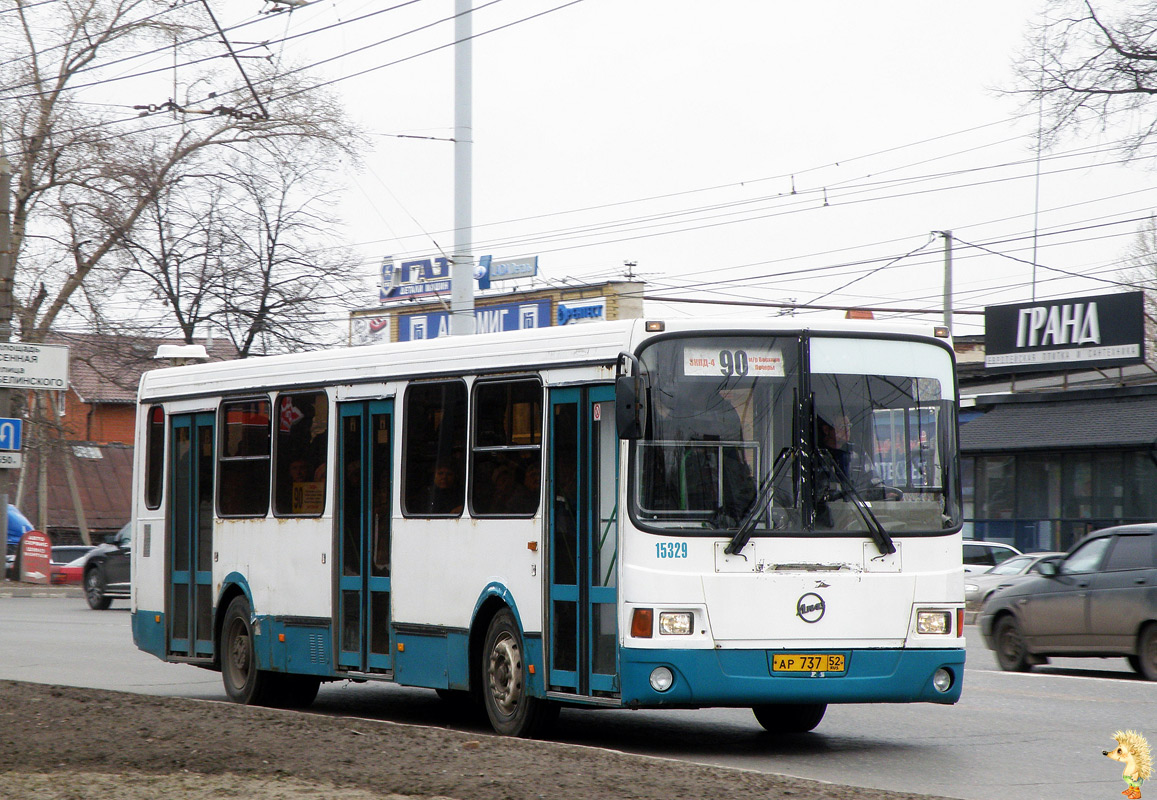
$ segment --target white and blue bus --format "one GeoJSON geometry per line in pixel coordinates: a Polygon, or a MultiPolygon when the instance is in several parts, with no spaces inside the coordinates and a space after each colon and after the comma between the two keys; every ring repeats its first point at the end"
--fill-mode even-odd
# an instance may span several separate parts
{"type": "Polygon", "coordinates": [[[220,670],[228,697],[242,703],[304,707],[327,680],[390,681],[481,704],[499,733],[533,736],[564,706],[639,708],[752,707],[758,722],[771,731],[811,731],[832,702],[954,702],[960,697],[965,657],[954,356],[944,329],[885,326],[876,321],[725,320],[616,321],[155,369],[141,378],[133,494],[132,623],[136,645],[162,659],[220,670]]]}

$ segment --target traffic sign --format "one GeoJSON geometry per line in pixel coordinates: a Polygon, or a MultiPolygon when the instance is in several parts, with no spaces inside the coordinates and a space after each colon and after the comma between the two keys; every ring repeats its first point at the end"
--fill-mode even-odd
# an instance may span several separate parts
{"type": "Polygon", "coordinates": [[[0,417],[0,451],[17,451],[21,449],[22,445],[22,420],[18,418],[4,418],[0,417]]]}
{"type": "Polygon", "coordinates": [[[18,469],[22,467],[22,453],[13,451],[0,451],[0,469],[18,469]]]}

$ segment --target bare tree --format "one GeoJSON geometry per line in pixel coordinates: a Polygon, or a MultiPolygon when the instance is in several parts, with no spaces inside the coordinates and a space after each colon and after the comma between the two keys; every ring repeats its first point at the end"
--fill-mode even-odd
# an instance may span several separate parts
{"type": "Polygon", "coordinates": [[[1089,0],[1049,0],[1042,20],[1033,26],[1029,39],[1017,64],[1018,81],[1014,91],[1024,96],[1034,110],[1039,102],[1045,113],[1045,137],[1052,142],[1062,134],[1075,131],[1086,125],[1107,126],[1111,121],[1128,121],[1134,128],[1127,145],[1133,154],[1157,132],[1157,108],[1152,103],[1157,90],[1157,2],[1135,2],[1116,14],[1112,12],[1120,7],[1089,0]]]}
{"type": "Polygon", "coordinates": [[[143,258],[141,225],[157,225],[159,213],[174,201],[173,186],[214,171],[220,162],[257,145],[285,140],[303,142],[356,159],[357,133],[331,98],[304,85],[302,77],[280,78],[275,64],[254,62],[246,81],[236,73],[222,75],[187,67],[185,86],[206,96],[179,104],[171,98],[159,106],[178,115],[150,113],[158,107],[146,104],[143,117],[125,117],[123,106],[141,104],[121,101],[122,110],[82,105],[80,90],[92,76],[88,70],[127,52],[179,41],[179,51],[191,61],[221,44],[205,37],[209,19],[198,17],[196,4],[171,4],[157,0],[57,0],[50,4],[5,0],[0,18],[0,33],[9,44],[0,67],[0,117],[4,146],[15,175],[12,224],[17,293],[16,315],[23,340],[40,342],[63,315],[85,309],[102,283],[115,282],[125,267],[108,256],[120,246],[143,258]]]}

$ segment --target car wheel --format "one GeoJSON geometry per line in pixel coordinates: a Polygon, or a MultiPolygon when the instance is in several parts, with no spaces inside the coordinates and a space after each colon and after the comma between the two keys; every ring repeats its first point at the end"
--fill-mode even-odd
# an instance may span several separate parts
{"type": "Polygon", "coordinates": [[[250,705],[266,705],[275,689],[276,675],[257,669],[250,605],[245,596],[238,596],[230,603],[224,618],[221,635],[221,670],[224,687],[230,699],[238,703],[250,705]]]}
{"type": "Polygon", "coordinates": [[[86,570],[84,578],[84,589],[86,601],[92,610],[107,610],[111,604],[111,598],[105,594],[106,581],[98,565],[86,570]]]}
{"type": "Polygon", "coordinates": [[[1009,671],[1031,671],[1031,665],[1022,633],[1016,620],[1010,616],[1005,616],[997,624],[995,632],[996,656],[998,663],[1002,670],[1009,671]]]}
{"type": "Polygon", "coordinates": [[[1136,671],[1146,679],[1152,681],[1157,681],[1157,624],[1149,624],[1142,631],[1138,639],[1138,650],[1136,655],[1129,658],[1130,663],[1136,671]]]}
{"type": "Polygon", "coordinates": [[[541,734],[558,716],[558,705],[529,695],[526,686],[528,671],[525,664],[522,640],[516,621],[509,610],[503,609],[492,619],[488,628],[482,655],[481,669],[484,705],[491,724],[497,733],[527,738],[541,734]]]}
{"type": "Polygon", "coordinates": [[[812,731],[822,720],[826,712],[827,704],[765,704],[752,707],[756,720],[769,732],[779,734],[804,733],[812,731]]]}

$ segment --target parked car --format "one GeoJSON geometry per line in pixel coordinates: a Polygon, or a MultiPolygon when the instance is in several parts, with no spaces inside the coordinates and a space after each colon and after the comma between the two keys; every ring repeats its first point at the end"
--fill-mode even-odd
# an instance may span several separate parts
{"type": "Polygon", "coordinates": [[[1021,554],[1020,550],[1010,545],[997,542],[970,540],[964,540],[963,545],[963,560],[965,573],[983,572],[999,564],[1013,556],[1021,554]]]}
{"type": "Polygon", "coordinates": [[[83,579],[83,567],[87,554],[93,550],[93,546],[81,545],[61,545],[51,547],[50,564],[50,583],[57,585],[68,584],[80,584],[83,579]]]}
{"type": "Polygon", "coordinates": [[[1059,560],[1041,562],[1038,574],[995,593],[984,606],[978,621],[987,646],[994,651],[1001,669],[1023,672],[1053,656],[1101,657],[1124,656],[1138,673],[1150,680],[1157,680],[1157,524],[1112,527],[1088,535],[1059,560]]]}
{"type": "Polygon", "coordinates": [[[92,609],[99,610],[107,609],[114,598],[130,598],[131,523],[127,523],[105,543],[98,546],[87,555],[83,568],[84,589],[87,602],[92,609]]]}
{"type": "Polygon", "coordinates": [[[968,574],[964,581],[966,611],[979,611],[987,599],[997,590],[1013,584],[1027,576],[1039,572],[1039,565],[1046,560],[1056,560],[1065,554],[1058,552],[1046,552],[1016,555],[985,571],[968,574]]]}

